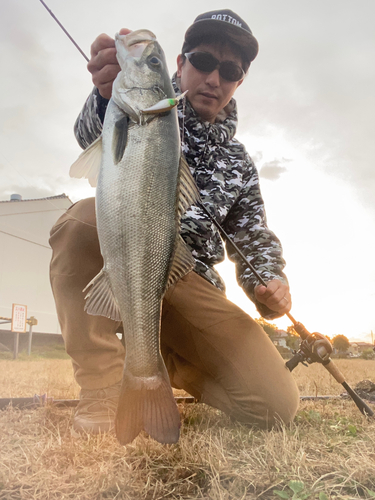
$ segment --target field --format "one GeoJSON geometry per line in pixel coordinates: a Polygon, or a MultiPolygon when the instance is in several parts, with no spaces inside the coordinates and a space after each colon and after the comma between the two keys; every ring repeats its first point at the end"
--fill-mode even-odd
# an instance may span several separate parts
{"type": "MultiPolygon", "coordinates": [[[[74,439],[69,435],[73,410],[49,406],[32,410],[9,408],[0,412],[0,499],[68,499],[91,500],[111,499],[148,500],[177,499],[247,500],[254,499],[350,499],[375,497],[375,422],[364,418],[351,400],[333,399],[321,401],[303,401],[294,424],[277,431],[264,432],[235,423],[219,412],[201,404],[180,404],[182,427],[179,444],[165,447],[142,435],[126,447],[120,446],[112,435],[74,439]]],[[[0,359],[0,397],[26,397],[45,393],[56,399],[78,397],[79,389],[74,380],[69,359],[46,359],[21,356],[19,360],[0,359]]],[[[340,395],[342,389],[321,366],[313,365],[308,368],[300,365],[294,372],[302,395],[340,395]]],[[[335,361],[351,386],[364,379],[375,381],[375,361],[355,359],[335,361]]]]}

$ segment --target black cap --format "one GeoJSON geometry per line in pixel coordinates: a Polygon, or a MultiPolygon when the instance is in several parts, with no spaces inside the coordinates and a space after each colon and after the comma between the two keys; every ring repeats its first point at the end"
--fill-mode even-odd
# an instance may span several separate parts
{"type": "Polygon", "coordinates": [[[259,48],[257,41],[246,22],[235,13],[227,8],[223,10],[211,11],[200,15],[195,19],[193,24],[186,31],[184,44],[182,49],[182,53],[186,52],[185,48],[191,49],[194,42],[203,36],[215,35],[227,39],[240,47],[243,52],[250,62],[254,60],[257,55],[259,48]]]}

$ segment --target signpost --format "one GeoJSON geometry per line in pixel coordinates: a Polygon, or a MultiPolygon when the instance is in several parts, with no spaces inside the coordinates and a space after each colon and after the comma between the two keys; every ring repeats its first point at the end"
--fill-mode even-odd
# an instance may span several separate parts
{"type": "Polygon", "coordinates": [[[25,333],[26,331],[27,310],[27,306],[18,304],[12,304],[12,312],[11,331],[15,333],[14,338],[14,344],[13,359],[16,359],[18,357],[19,345],[19,333],[25,333]]]}
{"type": "Polygon", "coordinates": [[[32,330],[33,326],[38,324],[38,320],[33,316],[27,319],[27,306],[18,304],[12,304],[12,317],[10,318],[0,317],[0,324],[11,323],[11,330],[14,334],[14,340],[13,359],[17,359],[18,355],[19,347],[19,333],[26,333],[26,324],[29,324],[28,353],[29,357],[31,353],[32,337],[32,330]]]}

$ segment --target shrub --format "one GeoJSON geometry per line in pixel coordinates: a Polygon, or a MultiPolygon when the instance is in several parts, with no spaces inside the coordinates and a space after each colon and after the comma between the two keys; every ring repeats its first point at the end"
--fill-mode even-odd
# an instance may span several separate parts
{"type": "Polygon", "coordinates": [[[373,359],[374,357],[374,352],[372,348],[368,348],[363,351],[360,356],[363,359],[373,359]]]}

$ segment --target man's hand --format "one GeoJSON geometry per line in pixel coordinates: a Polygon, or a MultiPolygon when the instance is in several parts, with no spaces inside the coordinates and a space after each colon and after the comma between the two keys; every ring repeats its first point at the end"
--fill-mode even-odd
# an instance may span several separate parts
{"type": "MultiPolygon", "coordinates": [[[[91,57],[87,67],[92,76],[92,80],[94,84],[98,89],[101,96],[107,99],[110,99],[112,92],[112,84],[120,70],[116,55],[115,40],[105,34],[100,34],[95,40],[91,46],[91,57]]],[[[132,31],[124,28],[119,31],[120,35],[126,35],[132,31]]]]}
{"type": "Polygon", "coordinates": [[[258,285],[255,289],[255,296],[257,301],[265,305],[270,309],[282,315],[290,311],[291,307],[291,297],[288,286],[284,284],[279,280],[275,279],[268,282],[266,287],[262,285],[258,285]]]}

